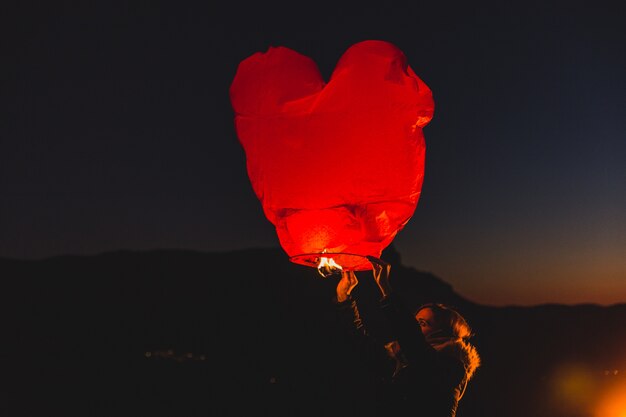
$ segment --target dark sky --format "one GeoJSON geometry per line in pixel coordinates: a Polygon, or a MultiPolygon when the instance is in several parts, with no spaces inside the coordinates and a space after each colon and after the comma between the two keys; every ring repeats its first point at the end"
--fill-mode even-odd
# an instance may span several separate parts
{"type": "Polygon", "coordinates": [[[625,14],[620,2],[587,2],[379,2],[376,6],[363,2],[253,2],[251,6],[236,2],[130,2],[63,5],[56,2],[20,2],[4,8],[1,25],[0,160],[0,257],[39,258],[63,254],[91,254],[120,249],[182,248],[210,251],[279,245],[273,227],[265,218],[248,180],[244,154],[235,134],[228,90],[240,60],[271,46],[286,46],[314,59],[327,79],[341,54],[354,43],[368,39],[388,40],[404,51],[411,66],[433,91],[436,105],[434,120],[425,128],[427,164],[421,199],[412,219],[393,241],[405,264],[435,273],[468,298],[490,305],[589,302],[607,304],[626,301],[626,43],[625,14]]]}

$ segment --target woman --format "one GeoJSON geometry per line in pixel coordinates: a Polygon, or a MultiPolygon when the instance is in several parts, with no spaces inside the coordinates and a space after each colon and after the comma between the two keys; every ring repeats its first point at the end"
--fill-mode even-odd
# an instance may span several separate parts
{"type": "Polygon", "coordinates": [[[351,343],[375,377],[378,394],[376,415],[400,416],[405,415],[436,417],[454,417],[468,383],[481,361],[476,349],[466,341],[471,335],[471,329],[463,317],[456,311],[441,304],[428,304],[421,307],[413,314],[405,310],[394,295],[388,280],[391,265],[377,258],[367,257],[373,266],[374,278],[382,294],[380,308],[385,318],[386,328],[385,336],[375,336],[369,332],[360,315],[356,301],[351,295],[358,282],[354,271],[344,271],[336,289],[336,299],[338,318],[347,331],[351,343]]]}

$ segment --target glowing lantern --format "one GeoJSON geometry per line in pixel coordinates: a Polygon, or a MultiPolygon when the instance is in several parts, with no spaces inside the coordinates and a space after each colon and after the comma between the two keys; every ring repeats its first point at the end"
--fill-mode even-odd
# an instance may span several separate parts
{"type": "Polygon", "coordinates": [[[341,57],[328,83],[324,83],[316,64],[311,59],[285,47],[270,47],[266,53],[255,53],[240,63],[230,89],[230,96],[235,115],[236,132],[246,154],[248,175],[266,216],[275,227],[281,245],[293,262],[309,265],[318,265],[321,254],[347,269],[356,270],[372,269],[364,255],[379,256],[413,215],[420,195],[424,172],[425,145],[422,129],[433,117],[434,105],[431,91],[407,64],[404,53],[389,42],[369,40],[352,45],[341,57]]]}

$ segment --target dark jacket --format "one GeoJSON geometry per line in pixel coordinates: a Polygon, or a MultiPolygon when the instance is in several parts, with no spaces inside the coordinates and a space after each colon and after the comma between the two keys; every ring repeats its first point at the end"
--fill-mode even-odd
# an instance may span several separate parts
{"type": "Polygon", "coordinates": [[[355,300],[349,299],[337,305],[338,320],[354,350],[361,358],[363,365],[367,367],[377,385],[376,415],[394,416],[454,417],[460,400],[475,368],[472,355],[477,356],[475,350],[469,345],[459,340],[448,337],[435,337],[427,342],[412,314],[405,310],[400,302],[393,295],[380,302],[380,308],[385,320],[386,331],[384,336],[375,336],[369,332],[361,317],[355,300]]]}

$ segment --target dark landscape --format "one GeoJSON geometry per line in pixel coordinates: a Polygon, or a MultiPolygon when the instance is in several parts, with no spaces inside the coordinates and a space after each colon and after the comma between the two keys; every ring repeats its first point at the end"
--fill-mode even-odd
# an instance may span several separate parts
{"type": "MultiPolygon", "coordinates": [[[[4,389],[1,416],[371,416],[372,388],[335,327],[332,299],[336,279],[322,279],[314,269],[291,263],[279,248],[213,253],[176,250],[120,251],[91,256],[62,256],[39,260],[0,259],[1,298],[4,338],[2,348],[4,389]]],[[[464,298],[439,277],[403,266],[400,254],[390,247],[382,257],[393,265],[391,283],[410,308],[429,301],[449,303],[465,315],[476,333],[472,340],[482,356],[482,364],[460,404],[458,417],[499,417],[612,416],[598,411],[606,393],[624,386],[626,376],[626,305],[552,305],[496,307],[480,305],[464,298]]],[[[362,272],[357,290],[365,303],[362,313],[374,326],[379,323],[374,309],[377,294],[369,273],[362,272]]]]}

